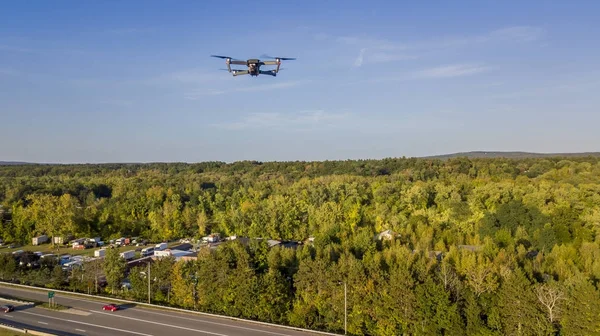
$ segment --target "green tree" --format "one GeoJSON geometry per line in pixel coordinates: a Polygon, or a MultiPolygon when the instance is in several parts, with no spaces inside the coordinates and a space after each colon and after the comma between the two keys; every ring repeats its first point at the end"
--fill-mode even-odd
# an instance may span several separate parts
{"type": "Polygon", "coordinates": [[[413,332],[419,334],[462,334],[462,327],[457,305],[451,302],[450,297],[450,293],[444,289],[442,285],[436,283],[431,279],[426,279],[424,283],[417,286],[415,291],[416,299],[416,322],[413,326],[413,332]]]}
{"type": "Polygon", "coordinates": [[[131,292],[135,299],[144,301],[147,300],[148,294],[148,284],[146,275],[147,271],[147,267],[141,266],[136,266],[130,269],[128,278],[130,282],[131,286],[131,292]]]}
{"type": "Polygon", "coordinates": [[[15,260],[11,254],[2,253],[0,256],[0,279],[5,280],[9,280],[14,279],[17,271],[17,264],[15,260]]]}
{"type": "Polygon", "coordinates": [[[104,271],[108,284],[110,287],[112,292],[115,293],[115,289],[120,288],[121,283],[125,277],[126,263],[125,259],[120,256],[119,250],[115,248],[111,248],[106,250],[104,261],[104,271]]]}
{"type": "Polygon", "coordinates": [[[563,313],[560,319],[560,323],[562,327],[562,332],[566,335],[600,335],[600,321],[598,318],[600,315],[600,307],[597,302],[600,302],[600,294],[588,278],[582,275],[578,275],[568,280],[567,296],[563,313]]]}
{"type": "Polygon", "coordinates": [[[523,274],[519,269],[513,273],[508,275],[507,279],[501,285],[498,292],[498,302],[497,306],[503,334],[518,335],[548,335],[552,334],[552,328],[534,293],[531,283],[523,274]]]}

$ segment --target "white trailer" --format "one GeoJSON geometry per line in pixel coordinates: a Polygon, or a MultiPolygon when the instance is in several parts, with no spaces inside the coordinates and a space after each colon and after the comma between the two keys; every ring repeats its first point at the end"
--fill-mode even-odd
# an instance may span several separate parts
{"type": "Polygon", "coordinates": [[[160,243],[155,246],[155,250],[161,251],[166,249],[168,245],[166,244],[168,243],[160,243]]]}
{"type": "Polygon", "coordinates": [[[106,250],[104,249],[99,249],[95,251],[94,252],[94,256],[97,257],[103,257],[105,256],[106,250]]]}
{"type": "Polygon", "coordinates": [[[135,250],[128,250],[130,251],[125,251],[121,253],[120,252],[120,256],[126,260],[130,260],[134,258],[135,256],[135,250]]]}
{"type": "Polygon", "coordinates": [[[167,257],[172,255],[171,250],[169,249],[165,250],[155,250],[154,252],[154,256],[157,257],[167,257]]]}
{"type": "Polygon", "coordinates": [[[39,245],[44,243],[48,241],[48,237],[46,235],[42,235],[37,237],[32,238],[32,245],[39,245]]]}

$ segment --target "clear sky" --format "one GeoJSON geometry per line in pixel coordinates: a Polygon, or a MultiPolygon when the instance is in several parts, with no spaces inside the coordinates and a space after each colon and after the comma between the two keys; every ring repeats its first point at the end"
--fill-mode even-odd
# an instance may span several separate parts
{"type": "Polygon", "coordinates": [[[257,160],[321,160],[418,156],[476,150],[555,152],[600,151],[600,39],[600,1],[141,1],[29,1],[0,2],[0,160],[43,162],[181,162],[257,160]],[[298,58],[285,64],[278,76],[234,77],[226,72],[223,60],[208,57],[213,53],[244,59],[267,55],[298,58]]]}

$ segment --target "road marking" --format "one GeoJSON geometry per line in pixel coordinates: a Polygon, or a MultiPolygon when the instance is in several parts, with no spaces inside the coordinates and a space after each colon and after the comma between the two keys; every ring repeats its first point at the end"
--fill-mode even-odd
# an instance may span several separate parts
{"type": "Polygon", "coordinates": [[[69,308],[71,309],[63,310],[61,311],[67,313],[68,313],[76,315],[84,316],[88,316],[92,314],[91,313],[84,311],[83,311],[79,309],[69,308]]]}
{"type": "MultiPolygon", "coordinates": [[[[201,319],[179,316],[171,314],[167,314],[155,312],[148,309],[144,309],[140,311],[147,313],[149,313],[163,316],[193,321],[195,322],[199,322],[234,328],[257,332],[266,334],[270,334],[284,336],[291,336],[291,335],[274,332],[251,328],[246,327],[238,326],[222,323],[203,320],[201,319]]],[[[141,310],[136,309],[137,311],[141,310]]]]}
{"type": "Polygon", "coordinates": [[[44,322],[38,321],[38,323],[46,325],[48,325],[48,323],[44,322]]]}
{"type": "Polygon", "coordinates": [[[74,329],[77,331],[82,332],[86,332],[86,330],[80,329],[74,329]]]}
{"type": "Polygon", "coordinates": [[[106,313],[98,311],[97,312],[91,311],[92,312],[100,314],[108,315],[114,317],[115,317],[132,320],[142,322],[154,324],[168,327],[191,331],[196,332],[204,333],[217,336],[229,336],[227,335],[213,332],[205,331],[205,330],[189,328],[180,326],[163,323],[135,318],[125,316],[112,313],[106,313]]]}
{"type": "MultiPolygon", "coordinates": [[[[164,314],[156,312],[151,311],[151,309],[146,309],[142,306],[141,308],[134,308],[135,311],[141,312],[145,312],[160,315],[167,317],[183,319],[210,324],[218,325],[233,328],[257,332],[266,334],[270,334],[284,336],[291,336],[288,334],[278,333],[264,330],[238,326],[222,323],[184,317],[175,315],[176,314],[187,315],[194,314],[194,311],[186,312],[173,312],[173,314],[164,314]]],[[[62,296],[61,299],[68,300],[78,301],[83,302],[94,304],[101,304],[101,300],[97,300],[78,298],[71,296],[62,296]]],[[[27,289],[13,288],[11,287],[7,289],[24,292],[31,294],[37,294],[35,290],[27,289]]],[[[209,317],[207,318],[223,319],[227,319],[227,316],[220,317],[216,316],[214,317],[209,317]]],[[[265,326],[268,328],[273,328],[276,326],[265,326]]],[[[97,313],[97,311],[89,310],[92,313],[97,313]]],[[[206,316],[199,315],[197,316],[201,318],[206,316]]],[[[84,308],[80,308],[80,310],[84,310],[84,308]]],[[[110,298],[105,299],[110,301],[110,298]]],[[[4,285],[2,288],[6,288],[4,285]]]]}
{"type": "MultiPolygon", "coordinates": [[[[211,324],[233,328],[257,332],[265,334],[270,334],[282,336],[292,336],[288,334],[267,331],[259,329],[250,328],[248,327],[236,326],[228,324],[203,320],[196,319],[187,317],[178,316],[174,314],[165,314],[151,311],[151,309],[145,309],[142,307],[134,310],[138,311],[155,314],[167,317],[171,317],[176,318],[211,324]]],[[[68,300],[72,300],[96,304],[99,303],[98,301],[69,297],[68,300]]],[[[180,314],[193,314],[193,312],[177,312],[180,314]]],[[[94,313],[98,311],[89,310],[90,312],[94,313]]],[[[198,315],[202,318],[203,316],[198,315]]]]}
{"type": "Polygon", "coordinates": [[[23,311],[22,313],[45,318],[63,321],[73,323],[91,326],[101,328],[118,331],[128,333],[144,336],[153,336],[155,335],[146,334],[128,330],[97,325],[89,323],[72,320],[53,317],[35,313],[27,312],[23,311]]]}

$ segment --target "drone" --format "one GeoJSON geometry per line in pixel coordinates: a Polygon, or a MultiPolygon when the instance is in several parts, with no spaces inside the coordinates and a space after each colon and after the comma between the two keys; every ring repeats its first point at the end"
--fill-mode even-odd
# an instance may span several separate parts
{"type": "Polygon", "coordinates": [[[290,60],[295,60],[295,58],[279,57],[271,57],[267,55],[263,55],[262,58],[273,59],[272,61],[263,61],[259,59],[253,59],[243,60],[235,59],[229,56],[211,55],[213,57],[224,59],[228,69],[222,69],[230,72],[234,76],[245,75],[249,75],[253,77],[261,75],[270,75],[275,77],[280,70],[281,61],[290,60]],[[275,65],[277,69],[267,70],[263,70],[259,69],[264,65],[275,65]],[[243,65],[247,67],[247,70],[241,69],[231,69],[231,65],[243,65]]]}

